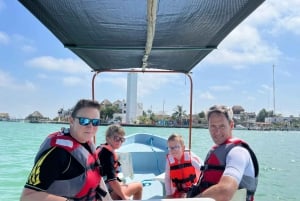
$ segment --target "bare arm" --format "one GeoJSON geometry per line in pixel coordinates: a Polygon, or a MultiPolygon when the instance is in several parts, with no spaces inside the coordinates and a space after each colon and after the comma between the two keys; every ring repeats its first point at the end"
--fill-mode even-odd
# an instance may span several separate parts
{"type": "Polygon", "coordinates": [[[66,198],[58,196],[41,191],[37,191],[26,188],[24,188],[21,196],[20,201],[66,201],[66,198]]]}
{"type": "Polygon", "coordinates": [[[165,181],[164,181],[166,194],[166,198],[172,198],[172,185],[170,177],[170,167],[168,161],[169,160],[166,160],[165,173],[165,181]]]}
{"type": "Polygon", "coordinates": [[[215,185],[207,189],[199,195],[196,197],[209,197],[214,199],[217,201],[228,201],[232,198],[234,194],[237,190],[238,188],[238,184],[235,178],[234,178],[230,176],[222,176],[218,184],[215,185]]]}
{"type": "Polygon", "coordinates": [[[109,184],[111,188],[112,188],[114,193],[115,193],[123,200],[128,200],[129,198],[122,190],[122,188],[120,182],[117,180],[111,180],[113,181],[109,181],[109,184]]]}

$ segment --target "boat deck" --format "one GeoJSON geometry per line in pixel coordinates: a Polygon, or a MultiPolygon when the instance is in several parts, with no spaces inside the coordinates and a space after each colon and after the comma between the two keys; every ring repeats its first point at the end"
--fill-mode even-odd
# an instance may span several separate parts
{"type": "Polygon", "coordinates": [[[127,183],[137,181],[142,182],[143,186],[143,200],[154,199],[162,199],[165,194],[163,181],[161,177],[165,171],[166,155],[168,153],[167,146],[167,140],[161,137],[149,134],[136,134],[138,135],[127,136],[125,141],[120,149],[117,150],[119,158],[121,165],[121,171],[124,175],[122,179],[127,183]]]}
{"type": "Polygon", "coordinates": [[[142,182],[143,186],[143,194],[142,198],[143,200],[156,199],[162,199],[165,193],[164,192],[164,184],[158,180],[156,180],[156,175],[152,173],[144,173],[140,172],[142,173],[135,173],[132,179],[130,178],[125,178],[125,182],[128,183],[136,181],[142,182]]]}
{"type": "Polygon", "coordinates": [[[165,171],[166,155],[168,153],[167,146],[167,139],[163,138],[153,135],[145,134],[137,134],[139,135],[134,135],[126,137],[126,141],[122,146],[117,152],[120,154],[121,164],[121,169],[124,164],[132,167],[134,174],[147,174],[151,173],[156,176],[161,174],[165,171]],[[130,153],[127,157],[126,153],[130,153]],[[127,164],[131,162],[133,164],[127,164]],[[122,158],[124,156],[127,158],[122,158]]]}

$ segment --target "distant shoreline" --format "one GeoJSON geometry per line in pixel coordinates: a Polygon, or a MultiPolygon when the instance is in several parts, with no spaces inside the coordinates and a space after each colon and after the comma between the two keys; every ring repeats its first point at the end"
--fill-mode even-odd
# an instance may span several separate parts
{"type": "MultiPolygon", "coordinates": [[[[169,126],[157,125],[141,124],[131,124],[121,123],[120,125],[124,126],[125,127],[149,127],[166,128],[189,128],[189,126],[182,125],[181,127],[180,125],[174,126],[169,126]]],[[[69,124],[69,122],[62,122],[52,121],[47,123],[62,124],[69,124]]],[[[194,128],[202,128],[207,129],[207,126],[205,125],[198,125],[196,126],[191,127],[194,128]]],[[[101,123],[100,126],[107,126],[112,124],[106,123],[101,123]]],[[[39,122],[42,123],[44,122],[39,122]]]]}
{"type": "MultiPolygon", "coordinates": [[[[189,128],[189,126],[181,125],[183,126],[177,125],[169,126],[157,125],[139,124],[129,124],[121,123],[122,126],[127,127],[146,127],[165,128],[189,128]]],[[[69,122],[61,121],[26,121],[23,119],[17,119],[19,120],[13,119],[15,120],[0,120],[0,122],[23,122],[27,123],[50,124],[69,124],[69,122]]],[[[300,131],[300,128],[278,128],[274,129],[270,128],[246,128],[242,129],[238,128],[234,128],[234,130],[244,130],[263,131],[300,131]]],[[[191,127],[194,129],[208,129],[207,125],[205,124],[198,124],[200,125],[195,125],[191,127]]],[[[107,126],[111,124],[107,123],[102,123],[99,125],[103,126],[107,126]]]]}

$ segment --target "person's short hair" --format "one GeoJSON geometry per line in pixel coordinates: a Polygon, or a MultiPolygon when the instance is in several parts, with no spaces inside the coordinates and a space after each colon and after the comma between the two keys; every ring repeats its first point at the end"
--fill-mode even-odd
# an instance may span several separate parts
{"type": "Polygon", "coordinates": [[[121,125],[117,124],[113,124],[109,126],[108,127],[106,131],[106,139],[111,137],[117,134],[123,137],[124,135],[125,137],[125,131],[123,127],[121,125]]]}
{"type": "Polygon", "coordinates": [[[94,100],[84,99],[82,99],[78,101],[74,107],[71,114],[71,117],[75,118],[79,110],[83,108],[94,108],[99,110],[99,114],[100,112],[100,103],[98,101],[94,100]]]}
{"type": "Polygon", "coordinates": [[[169,142],[170,141],[174,141],[172,140],[177,141],[181,144],[180,145],[184,146],[184,139],[183,138],[180,134],[174,133],[169,136],[167,141],[169,142]]]}
{"type": "Polygon", "coordinates": [[[206,113],[206,117],[208,121],[209,119],[211,114],[214,113],[221,113],[225,115],[228,121],[233,121],[233,112],[231,108],[224,105],[215,105],[211,107],[210,107],[206,113]]]}

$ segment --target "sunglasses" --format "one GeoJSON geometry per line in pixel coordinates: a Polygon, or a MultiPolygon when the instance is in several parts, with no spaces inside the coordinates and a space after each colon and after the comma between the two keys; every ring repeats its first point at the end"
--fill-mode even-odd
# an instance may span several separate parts
{"type": "Polygon", "coordinates": [[[169,149],[170,151],[173,150],[178,150],[182,147],[180,145],[176,145],[172,147],[168,147],[168,151],[169,149]]]}
{"type": "Polygon", "coordinates": [[[233,117],[231,116],[233,115],[232,112],[231,108],[223,105],[217,105],[210,107],[208,111],[207,112],[207,116],[208,120],[210,116],[213,112],[223,113],[226,117],[228,120],[232,120],[233,117]]]}
{"type": "Polygon", "coordinates": [[[222,105],[216,105],[211,107],[210,107],[208,112],[218,111],[224,113],[228,112],[229,110],[230,112],[230,108],[226,106],[222,105]]]}
{"type": "Polygon", "coordinates": [[[79,124],[82,126],[88,126],[91,122],[93,126],[99,126],[100,124],[100,119],[91,119],[83,117],[74,117],[77,118],[79,120],[79,124]]]}
{"type": "Polygon", "coordinates": [[[114,136],[113,135],[113,140],[116,142],[121,142],[121,143],[125,142],[125,138],[124,137],[114,136]]]}

